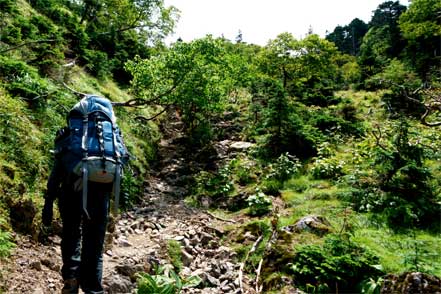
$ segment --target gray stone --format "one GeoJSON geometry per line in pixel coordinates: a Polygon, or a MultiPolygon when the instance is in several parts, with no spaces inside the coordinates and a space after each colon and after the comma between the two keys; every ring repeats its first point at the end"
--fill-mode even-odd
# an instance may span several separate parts
{"type": "Polygon", "coordinates": [[[42,269],[42,265],[40,261],[34,261],[30,263],[30,267],[38,271],[41,271],[42,269]]]}
{"type": "Polygon", "coordinates": [[[330,230],[331,225],[327,219],[321,216],[311,215],[302,218],[296,222],[293,226],[285,227],[284,230],[290,232],[298,232],[307,231],[322,235],[327,233],[331,231],[330,230]]]}
{"type": "Polygon", "coordinates": [[[194,258],[191,254],[189,254],[186,250],[182,249],[181,251],[182,261],[185,266],[188,266],[193,262],[194,258]]]}
{"type": "Polygon", "coordinates": [[[215,286],[219,286],[220,284],[219,280],[207,273],[203,274],[205,275],[206,281],[208,281],[211,285],[215,286]]]}
{"type": "Polygon", "coordinates": [[[131,292],[134,287],[134,286],[128,278],[120,275],[112,275],[114,276],[107,277],[105,278],[103,283],[105,288],[106,288],[106,293],[111,294],[120,294],[131,293],[131,292]]]}
{"type": "Polygon", "coordinates": [[[127,239],[121,238],[117,240],[117,244],[122,247],[132,247],[132,245],[127,239]]]}
{"type": "Polygon", "coordinates": [[[235,150],[239,151],[243,151],[248,149],[254,146],[255,144],[249,142],[237,141],[239,142],[234,142],[231,144],[230,144],[229,148],[235,150]]]}
{"type": "Polygon", "coordinates": [[[144,267],[142,265],[138,264],[132,264],[126,263],[122,265],[117,265],[115,268],[118,274],[128,277],[129,277],[132,282],[135,282],[137,277],[136,274],[144,271],[144,267]]]}

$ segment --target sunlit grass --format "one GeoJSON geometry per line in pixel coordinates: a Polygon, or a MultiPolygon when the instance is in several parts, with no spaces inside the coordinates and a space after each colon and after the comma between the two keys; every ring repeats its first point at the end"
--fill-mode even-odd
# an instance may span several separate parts
{"type": "Polygon", "coordinates": [[[386,228],[381,228],[377,229],[370,227],[357,229],[354,233],[353,241],[362,244],[372,250],[380,259],[380,261],[386,272],[399,273],[407,271],[420,271],[440,276],[441,274],[441,247],[440,236],[432,235],[426,232],[414,230],[413,232],[397,234],[386,228]]]}
{"type": "MultiPolygon", "coordinates": [[[[318,215],[326,218],[331,225],[331,231],[335,233],[349,233],[353,242],[367,248],[379,257],[380,263],[385,272],[398,274],[407,271],[420,271],[439,276],[441,275],[441,234],[432,234],[426,231],[410,230],[405,233],[397,233],[392,230],[381,220],[381,216],[354,212],[346,202],[340,200],[338,195],[351,188],[343,185],[336,186],[327,181],[311,180],[305,175],[285,182],[285,189],[281,195],[288,207],[279,221],[279,226],[282,227],[291,225],[301,218],[308,215],[318,215]]],[[[312,244],[321,242],[322,238],[310,233],[303,232],[294,234],[295,244],[312,244]]]]}

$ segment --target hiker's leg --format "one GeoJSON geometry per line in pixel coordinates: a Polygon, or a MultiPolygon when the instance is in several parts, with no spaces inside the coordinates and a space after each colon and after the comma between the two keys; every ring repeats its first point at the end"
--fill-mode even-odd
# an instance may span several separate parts
{"type": "Polygon", "coordinates": [[[79,278],[81,243],[81,209],[80,194],[68,191],[68,192],[61,196],[59,200],[60,215],[61,215],[63,225],[61,247],[63,264],[62,269],[62,276],[65,281],[79,278]]]}
{"type": "Polygon", "coordinates": [[[102,266],[103,268],[102,258],[103,248],[107,222],[109,206],[109,196],[110,192],[109,185],[98,184],[89,184],[88,199],[88,203],[87,207],[90,218],[91,219],[83,218],[83,248],[82,248],[80,281],[81,287],[85,293],[103,293],[103,290],[101,282],[102,278],[102,266]]]}

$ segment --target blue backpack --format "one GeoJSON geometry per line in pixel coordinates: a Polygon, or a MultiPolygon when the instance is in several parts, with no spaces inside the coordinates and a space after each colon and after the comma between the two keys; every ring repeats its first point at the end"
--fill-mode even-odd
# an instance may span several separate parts
{"type": "Polygon", "coordinates": [[[112,104],[108,99],[94,95],[87,95],[73,107],[69,113],[67,119],[68,126],[59,132],[55,141],[55,154],[62,164],[66,172],[74,174],[82,178],[82,186],[83,210],[88,217],[87,206],[87,185],[88,181],[100,183],[114,183],[113,191],[115,196],[114,211],[117,212],[118,208],[122,167],[129,160],[129,154],[124,144],[122,136],[116,122],[116,118],[114,114],[112,104]]]}

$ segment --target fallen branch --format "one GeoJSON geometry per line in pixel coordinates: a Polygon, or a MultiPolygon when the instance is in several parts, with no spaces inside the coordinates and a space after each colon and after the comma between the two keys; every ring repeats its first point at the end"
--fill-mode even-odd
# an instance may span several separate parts
{"type": "Polygon", "coordinates": [[[215,215],[208,211],[205,212],[205,213],[216,219],[226,222],[232,223],[236,223],[236,221],[223,218],[215,215]]]}
{"type": "Polygon", "coordinates": [[[241,264],[239,270],[239,284],[241,292],[241,293],[245,293],[243,287],[243,271],[246,263],[250,255],[256,251],[257,247],[263,238],[263,235],[261,235],[254,243],[250,250],[248,251],[246,256],[242,263],[241,264]]]}

